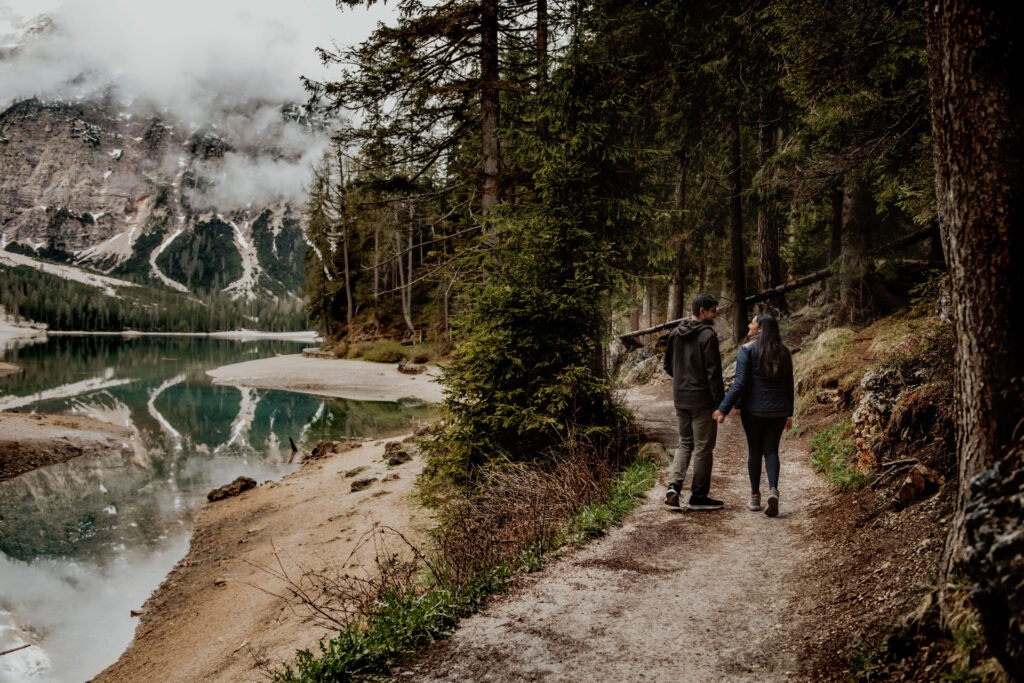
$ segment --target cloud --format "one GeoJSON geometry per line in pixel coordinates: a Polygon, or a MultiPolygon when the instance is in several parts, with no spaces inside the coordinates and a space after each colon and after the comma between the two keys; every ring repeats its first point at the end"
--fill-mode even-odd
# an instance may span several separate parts
{"type": "Polygon", "coordinates": [[[283,159],[253,158],[231,151],[215,163],[199,164],[196,170],[203,178],[211,183],[206,190],[190,192],[190,201],[196,208],[215,208],[225,212],[237,208],[246,208],[251,204],[257,206],[280,202],[301,203],[305,198],[305,190],[314,164],[319,161],[327,145],[326,137],[315,141],[299,159],[283,159]]]}
{"type": "Polygon", "coordinates": [[[338,10],[332,0],[299,0],[285,4],[277,0],[178,0],[172,3],[152,0],[69,0],[57,1],[0,0],[0,33],[5,23],[23,31],[31,23],[33,10],[46,12],[54,21],[53,29],[24,42],[19,55],[0,62],[0,107],[25,96],[76,97],[103,91],[113,85],[127,98],[147,100],[186,117],[201,117],[227,102],[262,101],[301,101],[305,96],[298,78],[302,75],[322,76],[323,72],[314,50],[318,46],[356,43],[366,36],[376,21],[392,12],[379,3],[371,9],[338,10]]]}
{"type": "Polygon", "coordinates": [[[245,0],[178,0],[172,3],[153,0],[0,0],[0,110],[25,97],[68,100],[112,95],[125,110],[156,111],[187,130],[208,129],[230,141],[235,150],[217,162],[204,163],[197,171],[216,184],[192,200],[224,211],[276,201],[302,202],[311,167],[326,147],[326,132],[316,132],[281,117],[280,104],[306,100],[299,76],[325,77],[314,48],[359,43],[378,21],[394,16],[394,9],[379,2],[372,8],[338,10],[333,0],[245,0]],[[40,30],[39,14],[52,19],[52,25],[40,30]]]}

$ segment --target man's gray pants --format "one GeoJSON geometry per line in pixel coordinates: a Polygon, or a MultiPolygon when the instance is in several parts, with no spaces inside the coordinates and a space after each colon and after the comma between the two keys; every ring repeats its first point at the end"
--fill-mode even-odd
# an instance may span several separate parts
{"type": "Polygon", "coordinates": [[[669,481],[681,489],[692,458],[693,466],[693,477],[691,485],[691,496],[707,496],[710,490],[710,480],[713,461],[713,451],[716,441],[718,423],[712,418],[713,408],[704,410],[687,410],[677,409],[679,439],[672,465],[669,481]]]}

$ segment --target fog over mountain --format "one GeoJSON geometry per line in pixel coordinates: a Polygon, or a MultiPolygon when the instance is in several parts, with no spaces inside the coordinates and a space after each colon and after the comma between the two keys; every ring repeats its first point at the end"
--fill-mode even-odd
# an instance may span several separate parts
{"type": "Polygon", "coordinates": [[[314,47],[361,41],[377,20],[392,13],[380,4],[371,10],[338,10],[332,0],[305,0],[284,4],[278,1],[180,0],[174,3],[128,0],[0,0],[0,112],[19,100],[35,97],[43,101],[106,101],[119,112],[156,114],[186,130],[214,130],[234,147],[211,175],[221,180],[194,199],[225,211],[268,199],[301,202],[310,166],[325,146],[326,130],[315,130],[280,115],[282,103],[302,103],[306,97],[298,77],[323,75],[314,47]],[[272,153],[254,159],[251,149],[272,148],[272,153]]]}

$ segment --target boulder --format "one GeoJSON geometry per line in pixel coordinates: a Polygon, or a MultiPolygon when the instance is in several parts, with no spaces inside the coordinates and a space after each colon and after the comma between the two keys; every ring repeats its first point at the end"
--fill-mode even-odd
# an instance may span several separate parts
{"type": "Polygon", "coordinates": [[[351,484],[350,488],[351,492],[357,492],[368,488],[374,484],[378,479],[371,477],[366,478],[356,479],[351,484]]]}
{"type": "Polygon", "coordinates": [[[306,454],[302,460],[303,463],[324,458],[361,447],[362,443],[358,441],[318,441],[310,453],[306,454]]]}
{"type": "Polygon", "coordinates": [[[257,482],[252,478],[240,476],[232,482],[209,492],[207,498],[212,502],[236,496],[247,490],[257,487],[257,482]]]}
{"type": "Polygon", "coordinates": [[[385,460],[389,466],[397,466],[403,464],[412,460],[412,456],[410,452],[404,449],[395,449],[385,453],[385,460]]]}
{"type": "Polygon", "coordinates": [[[651,442],[646,443],[642,446],[639,452],[639,458],[647,457],[656,462],[660,462],[664,464],[670,464],[672,460],[672,454],[668,451],[664,445],[659,442],[651,442]]]}
{"type": "Polygon", "coordinates": [[[972,479],[970,486],[970,500],[966,513],[967,546],[965,556],[965,567],[971,582],[971,599],[979,613],[988,645],[1013,680],[1024,680],[1024,520],[1024,465],[1024,434],[1002,461],[972,479]]]}
{"type": "Polygon", "coordinates": [[[411,375],[417,375],[426,372],[427,368],[425,365],[417,365],[411,364],[408,360],[404,358],[398,362],[397,368],[400,373],[411,375]]]}

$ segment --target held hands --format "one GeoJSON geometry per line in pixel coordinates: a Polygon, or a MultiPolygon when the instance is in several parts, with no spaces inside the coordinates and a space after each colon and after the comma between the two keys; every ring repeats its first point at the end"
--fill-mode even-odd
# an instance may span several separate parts
{"type": "Polygon", "coordinates": [[[725,414],[718,410],[715,410],[712,417],[718,424],[723,424],[726,418],[725,414]]]}

